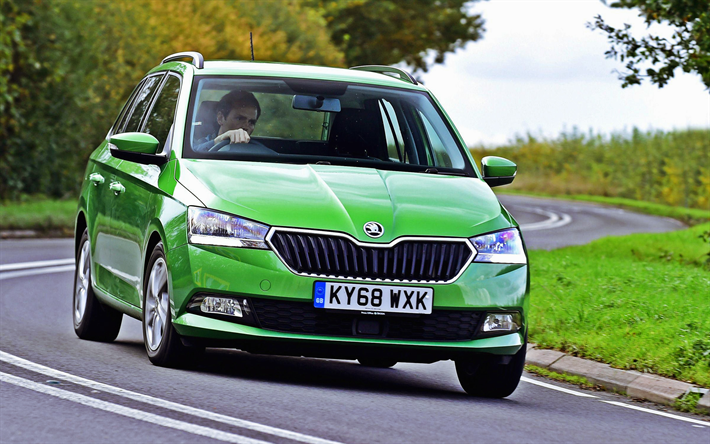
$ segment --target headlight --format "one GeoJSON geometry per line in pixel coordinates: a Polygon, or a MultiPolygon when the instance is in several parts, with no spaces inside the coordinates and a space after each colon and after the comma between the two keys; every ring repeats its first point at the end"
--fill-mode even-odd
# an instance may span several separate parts
{"type": "Polygon", "coordinates": [[[188,238],[190,243],[195,244],[264,249],[269,248],[264,241],[270,227],[250,220],[204,208],[188,207],[188,238]]]}
{"type": "Polygon", "coordinates": [[[514,228],[475,237],[469,239],[477,251],[474,262],[500,263],[509,264],[523,264],[527,263],[522,241],[518,230],[514,228]]]}

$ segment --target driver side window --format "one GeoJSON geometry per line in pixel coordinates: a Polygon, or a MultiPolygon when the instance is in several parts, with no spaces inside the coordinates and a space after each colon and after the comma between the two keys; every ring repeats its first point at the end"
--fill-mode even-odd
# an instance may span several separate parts
{"type": "Polygon", "coordinates": [[[143,132],[153,135],[159,142],[158,152],[162,151],[167,139],[172,126],[180,90],[181,83],[178,77],[173,75],[169,75],[160,91],[148,116],[144,127],[143,132]]]}
{"type": "Polygon", "coordinates": [[[152,99],[154,93],[164,75],[156,75],[146,79],[141,89],[136,96],[132,105],[132,109],[127,115],[125,120],[122,124],[122,128],[119,129],[119,132],[134,132],[138,131],[143,116],[152,99]]]}

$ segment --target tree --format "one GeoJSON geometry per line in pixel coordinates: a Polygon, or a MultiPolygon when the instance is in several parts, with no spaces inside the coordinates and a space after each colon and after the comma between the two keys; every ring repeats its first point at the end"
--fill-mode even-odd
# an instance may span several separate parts
{"type": "Polygon", "coordinates": [[[673,77],[676,69],[680,67],[685,73],[695,73],[700,75],[704,84],[710,89],[710,5],[708,0],[617,0],[610,5],[615,8],[638,8],[647,25],[655,23],[666,23],[674,28],[672,36],[668,38],[650,34],[639,39],[631,35],[631,25],[625,24],[623,28],[616,28],[607,24],[599,14],[588,27],[593,30],[597,29],[606,33],[612,47],[605,53],[608,58],[617,59],[625,63],[625,72],[619,72],[619,79],[623,82],[622,87],[640,84],[644,78],[661,88],[673,77]],[[641,66],[648,63],[652,66],[645,69],[641,66]]]}
{"type": "Polygon", "coordinates": [[[249,31],[253,31],[257,60],[267,60],[343,66],[343,55],[331,41],[323,18],[298,2],[290,2],[277,9],[267,3],[244,0],[228,0],[224,2],[147,0],[0,0],[0,199],[16,198],[23,194],[44,194],[56,197],[72,195],[77,191],[88,156],[102,139],[133,88],[146,73],[168,54],[186,50],[202,51],[206,59],[250,59],[249,31]]]}
{"type": "Polygon", "coordinates": [[[200,51],[207,60],[224,59],[250,60],[249,31],[253,32],[256,60],[336,66],[363,64],[392,64],[404,61],[422,70],[432,63],[443,62],[445,54],[481,36],[483,23],[480,16],[468,13],[463,0],[292,0],[273,1],[233,0],[214,1],[192,0],[0,0],[0,199],[16,198],[23,194],[44,194],[54,197],[71,196],[78,190],[87,158],[102,139],[133,88],[146,73],[168,54],[188,50],[200,51]],[[425,58],[430,48],[436,55],[433,62],[425,58]]]}
{"type": "Polygon", "coordinates": [[[343,52],[348,66],[371,64],[395,64],[403,61],[417,69],[426,71],[431,64],[443,63],[446,54],[464,46],[468,41],[476,41],[482,37],[484,21],[479,14],[471,14],[465,4],[465,0],[307,0],[325,19],[333,41],[343,52]],[[427,55],[430,50],[435,52],[433,63],[427,60],[427,55]]]}

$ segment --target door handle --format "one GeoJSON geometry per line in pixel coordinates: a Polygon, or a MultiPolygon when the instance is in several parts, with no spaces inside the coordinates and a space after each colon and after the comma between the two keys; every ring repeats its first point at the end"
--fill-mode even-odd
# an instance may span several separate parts
{"type": "Polygon", "coordinates": [[[89,176],[89,180],[93,183],[94,186],[98,186],[99,184],[103,184],[105,180],[103,176],[98,173],[93,173],[89,176]]]}
{"type": "Polygon", "coordinates": [[[124,192],[125,192],[125,187],[119,182],[113,182],[109,185],[110,190],[114,191],[115,195],[118,195],[124,192]]]}

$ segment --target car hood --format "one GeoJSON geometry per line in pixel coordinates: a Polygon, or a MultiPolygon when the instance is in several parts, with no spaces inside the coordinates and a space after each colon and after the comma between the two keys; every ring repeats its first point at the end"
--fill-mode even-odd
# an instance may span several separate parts
{"type": "Polygon", "coordinates": [[[466,237],[511,226],[515,224],[486,183],[476,178],[331,165],[302,165],[214,160],[181,159],[176,171],[176,178],[208,207],[275,226],[305,228],[345,232],[362,241],[387,242],[404,235],[466,237]],[[384,235],[378,239],[371,239],[364,233],[363,226],[370,221],[379,222],[384,228],[384,235]]]}

